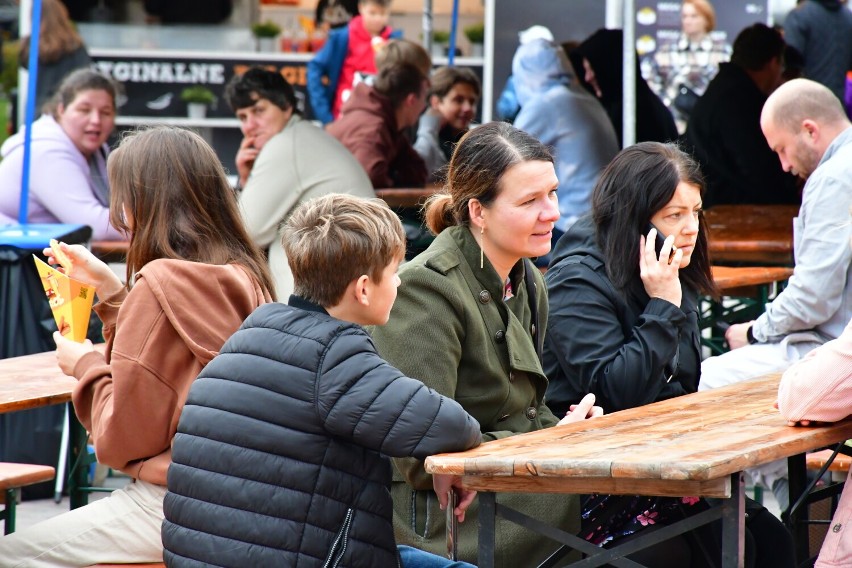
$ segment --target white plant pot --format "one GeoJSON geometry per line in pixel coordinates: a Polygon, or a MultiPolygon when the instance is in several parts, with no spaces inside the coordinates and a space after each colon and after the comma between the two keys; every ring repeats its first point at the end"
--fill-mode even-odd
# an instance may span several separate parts
{"type": "Polygon", "coordinates": [[[483,44],[479,43],[471,43],[471,57],[484,57],[484,48],[483,44]]]}
{"type": "Polygon", "coordinates": [[[257,38],[258,52],[276,52],[277,50],[278,41],[277,37],[262,37],[257,38]]]}
{"type": "Polygon", "coordinates": [[[192,119],[202,119],[206,118],[207,105],[203,103],[188,103],[187,106],[188,117],[192,119]]]}

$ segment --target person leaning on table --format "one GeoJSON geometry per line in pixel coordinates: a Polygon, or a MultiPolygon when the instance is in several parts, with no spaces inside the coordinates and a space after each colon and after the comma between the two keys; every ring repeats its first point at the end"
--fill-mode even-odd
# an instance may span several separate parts
{"type": "MultiPolygon", "coordinates": [[[[786,287],[766,308],[765,312],[754,321],[731,325],[724,335],[732,351],[703,360],[699,390],[736,383],[767,374],[781,372],[820,344],[838,337],[852,317],[852,252],[847,245],[852,234],[847,213],[852,202],[852,126],[840,102],[827,87],[806,79],[794,79],[779,87],[766,101],[761,116],[761,127],[769,145],[777,154],[785,171],[792,172],[807,180],[803,190],[802,204],[794,224],[794,271],[786,287]]],[[[786,459],[748,471],[754,478],[773,490],[783,511],[787,508],[788,499],[786,459]]]]}
{"type": "MultiPolygon", "coordinates": [[[[593,193],[591,214],[579,220],[559,241],[546,276],[550,308],[543,360],[548,377],[547,404],[558,415],[589,392],[593,393],[606,412],[620,411],[696,392],[700,374],[701,349],[698,321],[698,292],[715,296],[707,247],[707,232],[700,220],[705,183],[697,163],[674,145],[643,141],[622,151],[605,169],[593,193]],[[655,246],[658,231],[665,240],[661,247],[655,246]]],[[[706,501],[689,497],[620,496],[595,494],[583,499],[583,537],[598,546],[609,546],[707,510],[706,501]]],[[[747,499],[745,565],[770,568],[794,567],[792,539],[779,520],[757,503],[747,499]]],[[[701,548],[716,556],[722,548],[714,527],[702,527],[632,554],[630,558],[646,566],[703,566],[707,559],[701,548]]]]}
{"type": "Polygon", "coordinates": [[[346,193],[365,198],[375,197],[371,182],[359,163],[341,143],[300,115],[293,88],[280,73],[253,66],[243,74],[234,77],[226,87],[225,97],[240,122],[243,138],[235,159],[241,189],[238,199],[243,218],[249,234],[260,247],[268,251],[269,266],[273,276],[278,297],[287,299],[293,290],[293,279],[283,247],[279,245],[281,224],[297,206],[315,197],[331,193],[346,193]]]}
{"type": "MultiPolygon", "coordinates": [[[[560,422],[543,403],[546,385],[537,350],[547,319],[547,301],[542,276],[527,258],[545,255],[550,249],[551,230],[559,215],[556,194],[558,183],[550,150],[531,136],[505,123],[491,122],[469,131],[460,141],[449,163],[446,190],[428,200],[425,212],[427,224],[437,236],[429,248],[400,269],[401,286],[388,323],[371,331],[381,355],[404,373],[460,403],[480,424],[485,442],[551,427],[560,422]]],[[[446,554],[445,517],[432,493],[432,482],[418,459],[396,459],[392,491],[397,541],[438,554],[446,554]]],[[[579,527],[578,498],[570,495],[499,494],[497,501],[567,532],[576,533],[579,527]]],[[[539,564],[560,545],[509,523],[497,522],[496,565],[509,568],[539,564]]],[[[476,562],[478,502],[473,502],[458,535],[458,552],[461,560],[476,562]]],[[[583,413],[572,412],[563,421],[584,420],[583,413]]]]}
{"type": "MultiPolygon", "coordinates": [[[[836,422],[852,415],[852,321],[839,337],[810,352],[807,356],[790,367],[783,375],[779,386],[778,407],[783,417],[793,425],[807,426],[812,422],[836,422]]],[[[852,565],[852,493],[852,470],[850,470],[841,497],[814,568],[838,568],[852,565]]]]}
{"type": "MultiPolygon", "coordinates": [[[[28,214],[28,223],[52,223],[85,224],[93,229],[92,239],[100,240],[123,240],[125,236],[110,224],[110,190],[107,176],[106,165],[109,148],[106,142],[114,128],[116,108],[116,84],[106,76],[89,69],[80,69],[67,76],[61,84],[53,100],[50,111],[31,124],[31,157],[28,214]]],[[[0,212],[8,217],[17,218],[20,206],[25,132],[22,130],[5,141],[0,149],[0,212]]]]}

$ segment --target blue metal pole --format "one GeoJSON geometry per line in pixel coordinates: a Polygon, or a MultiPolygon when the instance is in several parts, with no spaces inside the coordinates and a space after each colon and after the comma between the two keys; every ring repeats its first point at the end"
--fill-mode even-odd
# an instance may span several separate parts
{"type": "Polygon", "coordinates": [[[18,222],[23,225],[27,223],[31,152],[32,124],[34,120],[38,66],[39,44],[41,12],[42,0],[33,0],[32,12],[28,74],[27,101],[25,115],[24,151],[22,171],[21,194],[18,222]]]}
{"type": "Polygon", "coordinates": [[[451,27],[449,44],[448,63],[449,66],[453,66],[454,62],[456,47],[456,41],[458,24],[459,4],[459,0],[453,0],[453,5],[451,21],[451,27]]]}

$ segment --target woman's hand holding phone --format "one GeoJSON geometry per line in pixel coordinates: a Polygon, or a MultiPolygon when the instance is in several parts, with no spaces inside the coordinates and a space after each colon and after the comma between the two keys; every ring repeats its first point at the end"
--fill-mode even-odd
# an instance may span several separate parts
{"type": "Polygon", "coordinates": [[[640,274],[645,289],[649,296],[666,300],[679,307],[682,300],[682,290],[678,272],[683,254],[681,250],[674,247],[674,236],[666,237],[658,251],[655,245],[658,235],[657,229],[652,225],[646,237],[641,235],[640,240],[639,260],[640,274]]]}

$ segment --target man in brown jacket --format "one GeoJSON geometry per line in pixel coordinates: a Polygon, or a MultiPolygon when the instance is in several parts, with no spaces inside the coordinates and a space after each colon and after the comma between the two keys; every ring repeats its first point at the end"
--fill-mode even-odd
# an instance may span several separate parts
{"type": "Polygon", "coordinates": [[[422,159],[413,148],[404,131],[416,124],[426,105],[426,97],[429,84],[428,78],[417,66],[406,63],[395,63],[380,69],[372,88],[363,82],[355,86],[350,97],[343,107],[340,118],[327,127],[327,131],[347,147],[361,164],[375,188],[400,187],[421,187],[425,184],[428,172],[422,159]]]}

